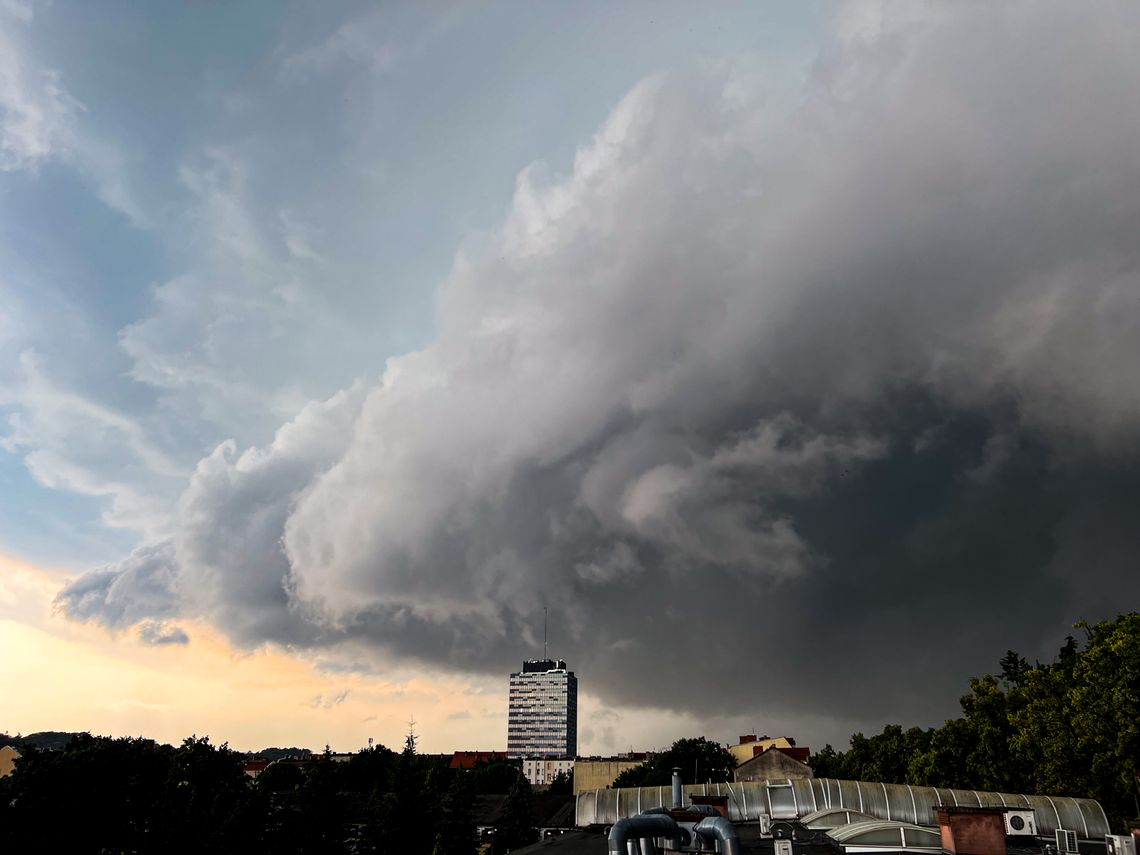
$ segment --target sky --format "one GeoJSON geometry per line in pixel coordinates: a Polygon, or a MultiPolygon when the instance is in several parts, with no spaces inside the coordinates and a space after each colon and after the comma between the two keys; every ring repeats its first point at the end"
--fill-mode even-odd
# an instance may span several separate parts
{"type": "Polygon", "coordinates": [[[0,731],[76,730],[177,740],[194,733],[239,747],[399,745],[412,719],[424,751],[503,748],[507,673],[541,652],[546,609],[551,647],[580,677],[582,753],[655,749],[683,736],[784,732],[813,747],[894,722],[928,727],[954,715],[970,676],[995,670],[1006,649],[1049,661],[1079,619],[1099,621],[1140,605],[1140,84],[1139,7],[1132,2],[797,3],[93,3],[0,0],[0,681],[11,688],[0,731]]]}

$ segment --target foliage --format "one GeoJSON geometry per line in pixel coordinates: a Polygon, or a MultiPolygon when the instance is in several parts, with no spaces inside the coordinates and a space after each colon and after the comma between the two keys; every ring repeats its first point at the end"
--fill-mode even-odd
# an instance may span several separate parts
{"type": "Polygon", "coordinates": [[[556,774],[551,781],[549,785],[548,792],[552,794],[561,795],[570,795],[573,791],[573,777],[572,772],[563,771],[556,774]]]}
{"type": "Polygon", "coordinates": [[[732,754],[718,743],[710,741],[703,737],[678,739],[667,751],[658,754],[640,765],[623,771],[615,780],[614,787],[665,786],[671,783],[673,768],[680,768],[683,783],[714,783],[730,781],[737,762],[732,754]]]}
{"type": "Polygon", "coordinates": [[[495,840],[495,851],[507,851],[525,846],[536,841],[538,834],[536,826],[533,794],[531,785],[521,773],[516,779],[504,802],[496,823],[495,840]]]}
{"type": "Polygon", "coordinates": [[[243,773],[244,756],[194,736],[175,747],[143,739],[115,739],[78,734],[59,750],[44,750],[25,744],[13,774],[0,780],[0,852],[53,852],[119,854],[261,852],[270,855],[307,855],[402,852],[429,855],[438,838],[457,855],[468,853],[463,840],[474,841],[471,797],[464,775],[451,772],[438,758],[416,755],[413,744],[399,755],[382,746],[357,753],[347,762],[335,762],[330,753],[314,756],[310,762],[272,762],[255,781],[243,773]]]}
{"type": "Polygon", "coordinates": [[[254,801],[237,756],[225,746],[216,749],[205,739],[189,738],[178,749],[143,739],[115,739],[78,734],[61,750],[51,751],[30,748],[17,762],[15,773],[0,782],[0,851],[134,852],[235,852],[249,843],[256,829],[256,819],[248,810],[254,801]]]}
{"type": "Polygon", "coordinates": [[[481,762],[476,764],[475,768],[466,773],[470,778],[470,786],[473,794],[478,795],[503,794],[509,792],[517,778],[521,774],[518,764],[504,761],[497,761],[491,763],[481,762]]]}
{"type": "Polygon", "coordinates": [[[257,787],[267,793],[282,793],[295,791],[302,785],[305,776],[299,764],[288,762],[273,762],[261,772],[257,780],[257,787]]]}
{"type": "Polygon", "coordinates": [[[470,788],[469,776],[465,774],[454,774],[442,804],[441,816],[432,855],[475,855],[476,849],[475,832],[476,828],[473,811],[473,800],[470,788]]]}
{"type": "Polygon", "coordinates": [[[249,813],[250,787],[242,769],[242,759],[224,744],[216,749],[206,737],[198,738],[191,736],[171,755],[159,810],[163,817],[162,827],[154,830],[157,836],[165,838],[165,851],[173,852],[229,851],[239,849],[254,834],[249,813]]]}
{"type": "Polygon", "coordinates": [[[1121,828],[1126,817],[1134,815],[1140,770],[1140,614],[1129,613],[1091,627],[1082,621],[1075,626],[1087,634],[1083,649],[1074,637],[1068,637],[1053,663],[1031,663],[1012,650],[1000,658],[998,675],[984,675],[970,680],[970,692],[961,698],[962,716],[927,731],[890,724],[878,735],[853,734],[848,751],[837,751],[827,744],[811,762],[816,776],[961,788],[1088,797],[1100,801],[1115,827],[1121,828]]]}

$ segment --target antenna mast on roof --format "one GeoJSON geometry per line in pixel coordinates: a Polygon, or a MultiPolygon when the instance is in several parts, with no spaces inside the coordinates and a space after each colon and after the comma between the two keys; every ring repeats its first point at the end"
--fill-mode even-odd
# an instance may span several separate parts
{"type": "Polygon", "coordinates": [[[548,655],[548,637],[547,633],[548,619],[548,608],[544,606],[544,660],[549,658],[548,655]]]}

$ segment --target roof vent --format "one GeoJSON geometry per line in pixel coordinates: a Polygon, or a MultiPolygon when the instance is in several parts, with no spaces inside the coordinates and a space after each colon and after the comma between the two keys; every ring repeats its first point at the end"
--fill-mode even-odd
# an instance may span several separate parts
{"type": "Polygon", "coordinates": [[[1055,832],[1056,845],[1059,855],[1078,855],[1079,851],[1077,843],[1077,836],[1076,831],[1065,829],[1057,829],[1055,832]]]}

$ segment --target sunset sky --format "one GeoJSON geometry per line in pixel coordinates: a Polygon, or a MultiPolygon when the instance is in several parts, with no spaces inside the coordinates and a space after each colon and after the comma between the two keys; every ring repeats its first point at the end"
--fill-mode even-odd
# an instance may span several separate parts
{"type": "Polygon", "coordinates": [[[0,731],[76,730],[177,740],[194,733],[247,750],[278,744],[354,751],[370,738],[398,747],[413,718],[424,751],[505,747],[507,673],[541,652],[546,608],[551,650],[579,674],[582,753],[654,749],[682,736],[786,733],[813,747],[891,722],[929,726],[955,714],[969,676],[993,670],[1006,649],[1049,660],[1079,618],[1093,621],[1140,607],[1140,69],[1135,2],[442,3],[106,2],[0,0],[0,681],[0,731]]]}

